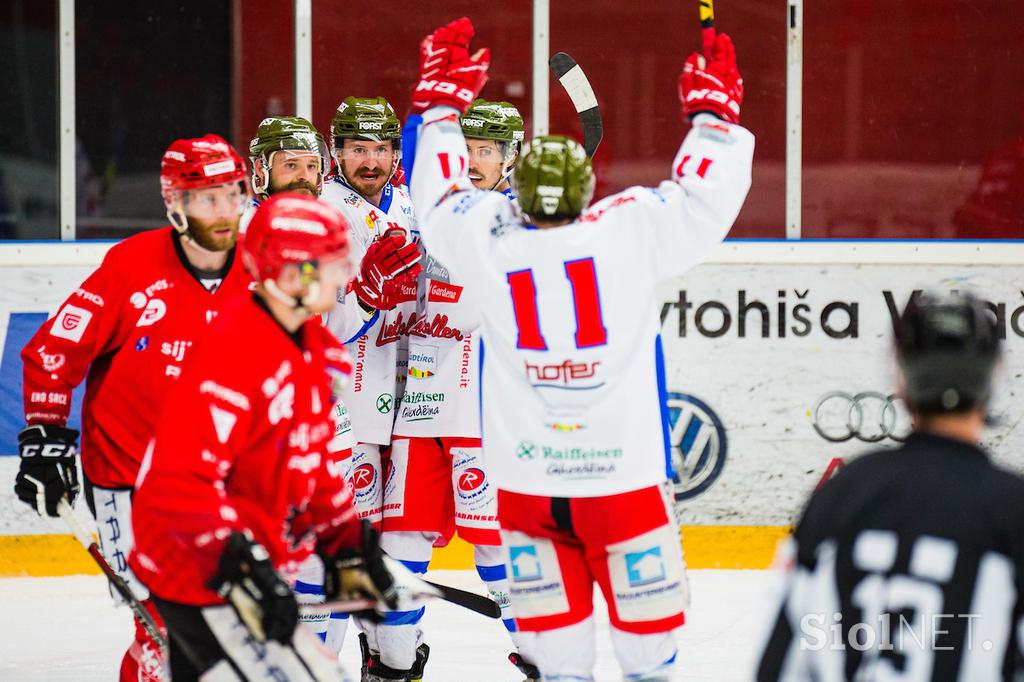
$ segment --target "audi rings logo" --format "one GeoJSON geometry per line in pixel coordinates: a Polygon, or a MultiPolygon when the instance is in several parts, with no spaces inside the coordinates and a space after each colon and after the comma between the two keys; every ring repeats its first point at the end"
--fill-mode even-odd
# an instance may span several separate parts
{"type": "Polygon", "coordinates": [[[879,442],[887,438],[902,443],[912,428],[910,414],[903,400],[896,396],[874,391],[867,391],[851,394],[840,391],[830,391],[819,398],[812,413],[812,423],[815,430],[821,437],[830,442],[844,442],[854,438],[869,443],[879,442]]]}
{"type": "Polygon", "coordinates": [[[667,394],[666,403],[674,478],[675,498],[680,501],[694,497],[706,491],[719,477],[725,464],[727,449],[726,432],[719,418],[707,404],[697,398],[682,393],[672,392],[667,394]]]}

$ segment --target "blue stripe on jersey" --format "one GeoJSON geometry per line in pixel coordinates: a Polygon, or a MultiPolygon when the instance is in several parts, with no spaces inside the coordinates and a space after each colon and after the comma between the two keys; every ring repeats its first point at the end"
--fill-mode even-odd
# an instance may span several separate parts
{"type": "Polygon", "coordinates": [[[479,431],[482,440],[483,434],[483,427],[484,423],[483,414],[483,380],[485,353],[484,341],[480,336],[479,341],[478,388],[478,401],[479,431]]]}
{"type": "Polygon", "coordinates": [[[394,189],[389,180],[384,186],[381,196],[379,207],[383,213],[387,214],[390,208],[394,194],[394,189]]]}
{"type": "Polygon", "coordinates": [[[323,584],[318,584],[308,583],[301,581],[296,581],[293,591],[299,594],[324,595],[323,584]]]}
{"type": "Polygon", "coordinates": [[[509,633],[514,633],[518,632],[518,627],[517,627],[515,619],[511,618],[506,619],[502,619],[502,622],[509,633]]]}
{"type": "Polygon", "coordinates": [[[485,566],[477,564],[476,567],[478,574],[482,581],[487,582],[492,582],[507,579],[507,574],[505,564],[501,564],[490,566],[485,566]]]}
{"type": "Polygon", "coordinates": [[[510,185],[510,187],[500,193],[505,195],[509,200],[514,201],[516,200],[516,196],[513,191],[510,185]]]}
{"type": "Polygon", "coordinates": [[[380,311],[376,310],[369,320],[367,320],[361,328],[349,339],[342,343],[348,344],[353,342],[365,333],[369,328],[373,326],[380,316],[380,311]]]}
{"type": "MultiPolygon", "coordinates": [[[[665,671],[672,666],[675,662],[678,652],[674,652],[672,656],[662,663],[658,670],[652,672],[660,672],[665,671]]],[[[638,673],[628,674],[624,677],[628,680],[636,680],[655,679],[649,677],[650,673],[638,673]]],[[[660,679],[669,679],[667,678],[657,678],[660,679]]]]}
{"type": "Polygon", "coordinates": [[[655,344],[655,360],[658,391],[658,398],[660,407],[666,474],[668,480],[674,479],[674,474],[671,455],[670,422],[667,400],[667,391],[665,371],[665,364],[661,336],[657,334],[655,344]]]}
{"type": "Polygon", "coordinates": [[[346,620],[350,618],[350,614],[346,613],[331,613],[329,617],[335,620],[346,620]]]}
{"type": "Polygon", "coordinates": [[[422,575],[426,573],[430,561],[419,561],[399,560],[405,567],[414,573],[422,575]]]}
{"type": "Polygon", "coordinates": [[[414,611],[390,611],[383,614],[383,620],[380,625],[387,626],[391,626],[417,624],[422,618],[425,612],[425,607],[419,609],[414,611]]]}
{"type": "Polygon", "coordinates": [[[402,133],[402,163],[406,176],[406,184],[410,186],[415,160],[419,129],[422,124],[422,116],[418,114],[413,114],[408,117],[402,133]]]}

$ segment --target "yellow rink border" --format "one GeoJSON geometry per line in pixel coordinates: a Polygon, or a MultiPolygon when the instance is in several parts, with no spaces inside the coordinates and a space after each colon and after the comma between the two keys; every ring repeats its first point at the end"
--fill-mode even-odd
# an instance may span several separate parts
{"type": "MultiPolygon", "coordinates": [[[[789,526],[684,526],[682,530],[683,544],[688,567],[696,569],[765,569],[771,563],[777,543],[790,532],[789,526]]],[[[82,574],[98,574],[99,570],[85,551],[71,535],[22,535],[18,536],[0,536],[0,577],[43,577],[82,574]]],[[[431,569],[447,569],[464,570],[474,568],[472,546],[457,538],[448,547],[436,549],[431,564],[431,569]]]]}

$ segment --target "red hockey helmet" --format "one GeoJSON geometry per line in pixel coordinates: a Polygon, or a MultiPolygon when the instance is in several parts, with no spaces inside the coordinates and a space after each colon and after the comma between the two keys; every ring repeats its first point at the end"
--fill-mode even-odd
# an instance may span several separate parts
{"type": "Polygon", "coordinates": [[[213,134],[208,134],[199,138],[175,140],[164,153],[161,163],[161,192],[166,204],[173,202],[173,192],[206,188],[234,182],[244,182],[247,176],[245,162],[233,147],[221,137],[213,134]]]}
{"type": "Polygon", "coordinates": [[[291,192],[274,195],[262,203],[254,214],[240,245],[242,261],[247,271],[258,281],[276,280],[283,267],[288,264],[318,263],[341,258],[347,259],[349,251],[348,226],[342,214],[332,206],[315,198],[291,192]]]}

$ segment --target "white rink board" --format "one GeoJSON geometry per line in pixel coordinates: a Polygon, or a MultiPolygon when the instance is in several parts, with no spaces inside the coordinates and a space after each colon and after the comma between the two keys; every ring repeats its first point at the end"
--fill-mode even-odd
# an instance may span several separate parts
{"type": "MultiPolygon", "coordinates": [[[[1024,366],[1024,292],[1024,265],[768,265],[702,265],[679,281],[662,284],[659,303],[665,316],[662,328],[669,389],[691,394],[706,403],[718,416],[726,430],[728,445],[726,462],[719,480],[705,493],[693,499],[682,522],[695,525],[768,525],[789,524],[833,457],[849,457],[877,446],[854,439],[841,443],[826,442],[813,428],[811,416],[819,398],[830,391],[894,393],[895,365],[891,359],[892,331],[887,292],[898,311],[917,288],[972,289],[999,306],[1006,328],[1005,356],[992,412],[1002,417],[1002,424],[986,432],[985,440],[1000,460],[1016,470],[1024,470],[1024,433],[1018,426],[1024,413],[1015,395],[1024,366]],[[740,296],[748,306],[754,301],[762,302],[769,313],[765,326],[757,309],[740,314],[740,296]],[[784,306],[782,335],[779,330],[780,306],[784,306]],[[731,317],[726,328],[723,310],[731,317]]],[[[895,442],[887,438],[877,445],[892,446],[895,442]]],[[[901,409],[898,429],[905,428],[901,409]]]]}
{"type": "MultiPolygon", "coordinates": [[[[893,367],[889,359],[891,327],[886,291],[900,308],[915,288],[972,289],[999,306],[1006,332],[1006,357],[993,412],[1003,417],[1000,425],[987,432],[987,441],[1002,462],[1024,471],[1024,435],[1017,427],[1024,413],[1015,403],[1015,384],[1024,369],[1022,338],[1024,334],[1024,263],[1020,244],[830,244],[728,243],[719,249],[713,263],[702,265],[682,279],[662,283],[656,304],[662,315],[669,392],[688,394],[702,401],[721,421],[728,444],[723,467],[706,491],[690,499],[683,523],[693,525],[788,525],[833,456],[849,457],[875,446],[854,439],[841,444],[824,441],[813,429],[811,416],[818,398],[830,391],[891,393],[895,388],[893,367]],[[740,295],[748,306],[756,301],[767,307],[767,320],[754,308],[741,315],[740,295]],[[881,264],[857,264],[858,257],[881,264]],[[855,325],[846,311],[855,311],[855,325]],[[725,326],[722,310],[730,316],[725,326]]],[[[0,339],[6,344],[11,313],[50,313],[92,271],[110,244],[0,245],[0,339]]],[[[0,455],[16,453],[10,425],[20,419],[20,388],[20,367],[4,365],[2,389],[9,400],[1,404],[0,422],[9,425],[0,442],[0,455]]],[[[61,532],[29,515],[0,513],[0,535],[61,532]]],[[[0,457],[0,510],[12,509],[11,484],[16,460],[0,457]]],[[[714,457],[696,468],[695,476],[703,476],[713,469],[714,457]]]]}

